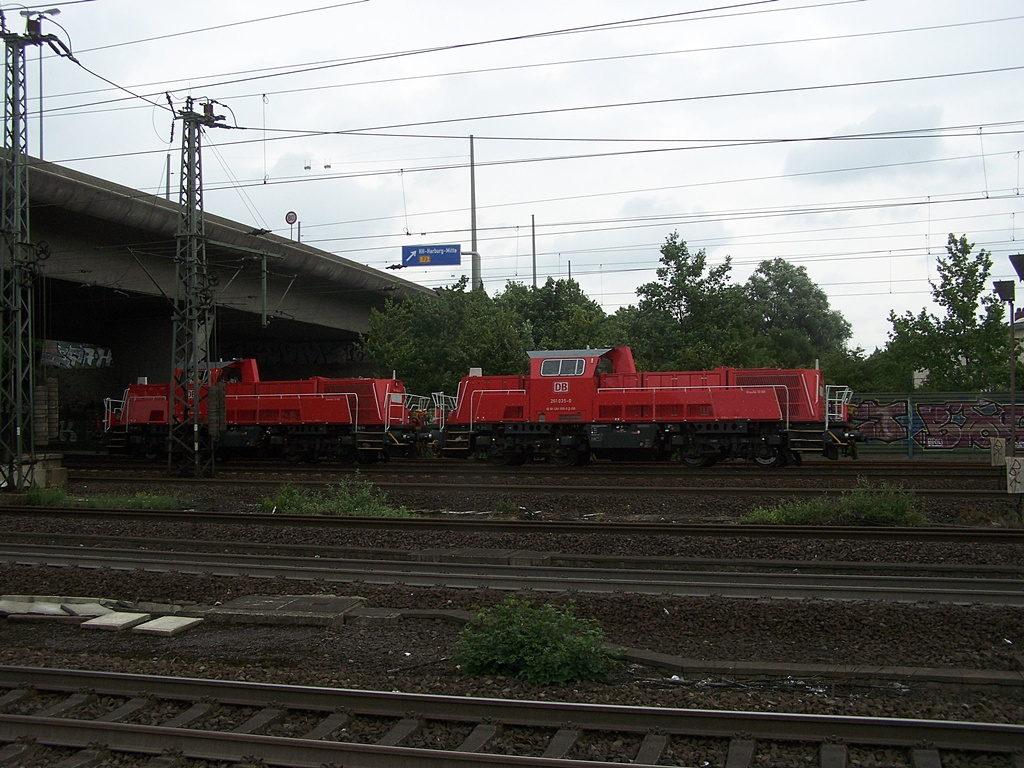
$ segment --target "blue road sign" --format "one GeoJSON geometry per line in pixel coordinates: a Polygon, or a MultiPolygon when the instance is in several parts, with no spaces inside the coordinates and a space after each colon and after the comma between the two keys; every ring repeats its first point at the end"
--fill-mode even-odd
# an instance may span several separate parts
{"type": "Polygon", "coordinates": [[[402,265],[406,267],[420,266],[457,265],[461,264],[461,245],[453,245],[407,246],[402,246],[402,265]]]}

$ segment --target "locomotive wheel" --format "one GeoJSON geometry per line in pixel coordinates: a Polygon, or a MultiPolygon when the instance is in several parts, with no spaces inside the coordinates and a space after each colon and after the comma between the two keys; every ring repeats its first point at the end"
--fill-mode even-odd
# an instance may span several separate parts
{"type": "Polygon", "coordinates": [[[511,455],[504,451],[503,447],[492,443],[487,449],[486,454],[486,461],[493,466],[506,466],[510,464],[511,455]]]}
{"type": "Polygon", "coordinates": [[[564,447],[556,447],[551,455],[551,460],[553,464],[564,467],[573,466],[578,463],[577,456],[577,451],[573,449],[564,447]]]}
{"type": "Polygon", "coordinates": [[[716,457],[695,452],[690,453],[685,453],[680,456],[680,462],[686,466],[694,468],[701,468],[713,466],[716,462],[716,457]]]}
{"type": "Polygon", "coordinates": [[[767,468],[781,466],[785,463],[784,457],[778,447],[768,446],[762,446],[754,456],[754,460],[759,466],[767,468]]]}

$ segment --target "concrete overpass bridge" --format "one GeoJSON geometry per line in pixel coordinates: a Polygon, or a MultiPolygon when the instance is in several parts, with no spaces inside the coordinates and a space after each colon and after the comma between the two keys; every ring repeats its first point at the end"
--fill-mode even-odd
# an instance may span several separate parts
{"type": "MultiPolygon", "coordinates": [[[[176,235],[180,214],[178,203],[42,161],[32,160],[29,173],[31,241],[47,244],[48,256],[40,261],[36,286],[36,338],[44,341],[44,376],[57,378],[62,422],[74,422],[75,441],[85,438],[83,421],[90,420],[106,396],[119,396],[125,385],[144,375],[152,382],[169,381],[172,337],[172,300],[175,290],[176,235]]],[[[216,311],[210,359],[256,356],[265,378],[289,378],[313,375],[355,376],[372,374],[370,363],[357,355],[352,344],[367,330],[371,308],[382,308],[386,299],[433,293],[430,289],[300,243],[207,213],[205,217],[208,270],[213,276],[216,311]]]]}

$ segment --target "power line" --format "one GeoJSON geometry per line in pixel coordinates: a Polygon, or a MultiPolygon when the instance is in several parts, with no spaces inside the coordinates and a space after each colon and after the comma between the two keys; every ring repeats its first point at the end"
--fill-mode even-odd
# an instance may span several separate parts
{"type": "MultiPolygon", "coordinates": [[[[226,95],[221,98],[231,99],[301,93],[329,89],[399,83],[431,78],[484,74],[547,67],[629,60],[662,56],[717,52],[794,44],[832,42],[840,40],[935,31],[1020,20],[1023,16],[1007,17],[901,29],[781,40],[773,40],[741,44],[597,57],[505,66],[406,76],[255,93],[226,95]]],[[[232,82],[219,79],[241,74],[274,73],[285,68],[289,70],[283,74],[304,73],[304,67],[319,67],[326,64],[346,64],[361,63],[360,59],[342,59],[329,61],[308,62],[292,68],[276,67],[210,75],[211,81],[196,83],[197,78],[185,78],[191,85],[206,88],[219,87],[232,82]]],[[[118,99],[52,108],[56,111],[78,109],[123,101],[118,99]]],[[[159,86],[161,90],[156,96],[179,81],[160,81],[132,86],[138,88],[159,86]]],[[[64,98],[103,91],[80,91],[55,95],[50,98],[64,98]]]]}
{"type": "MultiPolygon", "coordinates": [[[[278,14],[269,16],[189,30],[116,43],[85,49],[82,53],[93,52],[175,38],[212,31],[221,30],[251,24],[274,20],[344,7],[368,2],[368,0],[347,0],[349,1],[315,8],[278,14]]],[[[87,0],[78,0],[82,2],[87,0]]]]}
{"type": "Polygon", "coordinates": [[[1024,65],[1018,66],[897,78],[889,78],[817,85],[744,91],[696,96],[690,96],[566,107],[450,118],[372,126],[358,129],[332,130],[282,129],[265,129],[274,132],[283,132],[314,136],[348,135],[371,131],[384,131],[404,128],[525,117],[532,117],[600,110],[676,104],[715,99],[725,99],[813,92],[825,90],[900,84],[973,76],[999,74],[1024,70],[1024,65]]]}

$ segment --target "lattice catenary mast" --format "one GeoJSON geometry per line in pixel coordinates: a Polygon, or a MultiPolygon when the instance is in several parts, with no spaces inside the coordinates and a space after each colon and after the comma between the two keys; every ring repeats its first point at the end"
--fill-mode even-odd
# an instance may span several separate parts
{"type": "Polygon", "coordinates": [[[0,334],[0,488],[20,491],[30,484],[36,457],[32,425],[33,414],[34,376],[33,280],[40,261],[47,255],[47,249],[30,241],[29,219],[28,140],[25,47],[45,43],[59,55],[75,60],[70,51],[56,36],[41,34],[41,19],[46,12],[27,15],[26,34],[20,35],[7,30],[5,17],[0,10],[0,33],[5,43],[4,146],[0,184],[0,334]]]}
{"type": "Polygon", "coordinates": [[[178,114],[183,123],[180,186],[180,216],[177,234],[176,259],[176,290],[173,307],[173,328],[168,448],[168,469],[174,471],[176,463],[184,473],[190,469],[196,477],[213,472],[212,438],[208,426],[209,368],[214,306],[210,273],[207,268],[201,156],[201,140],[203,127],[228,127],[219,123],[225,118],[214,114],[213,102],[203,103],[201,112],[194,111],[191,96],[178,114]]]}

